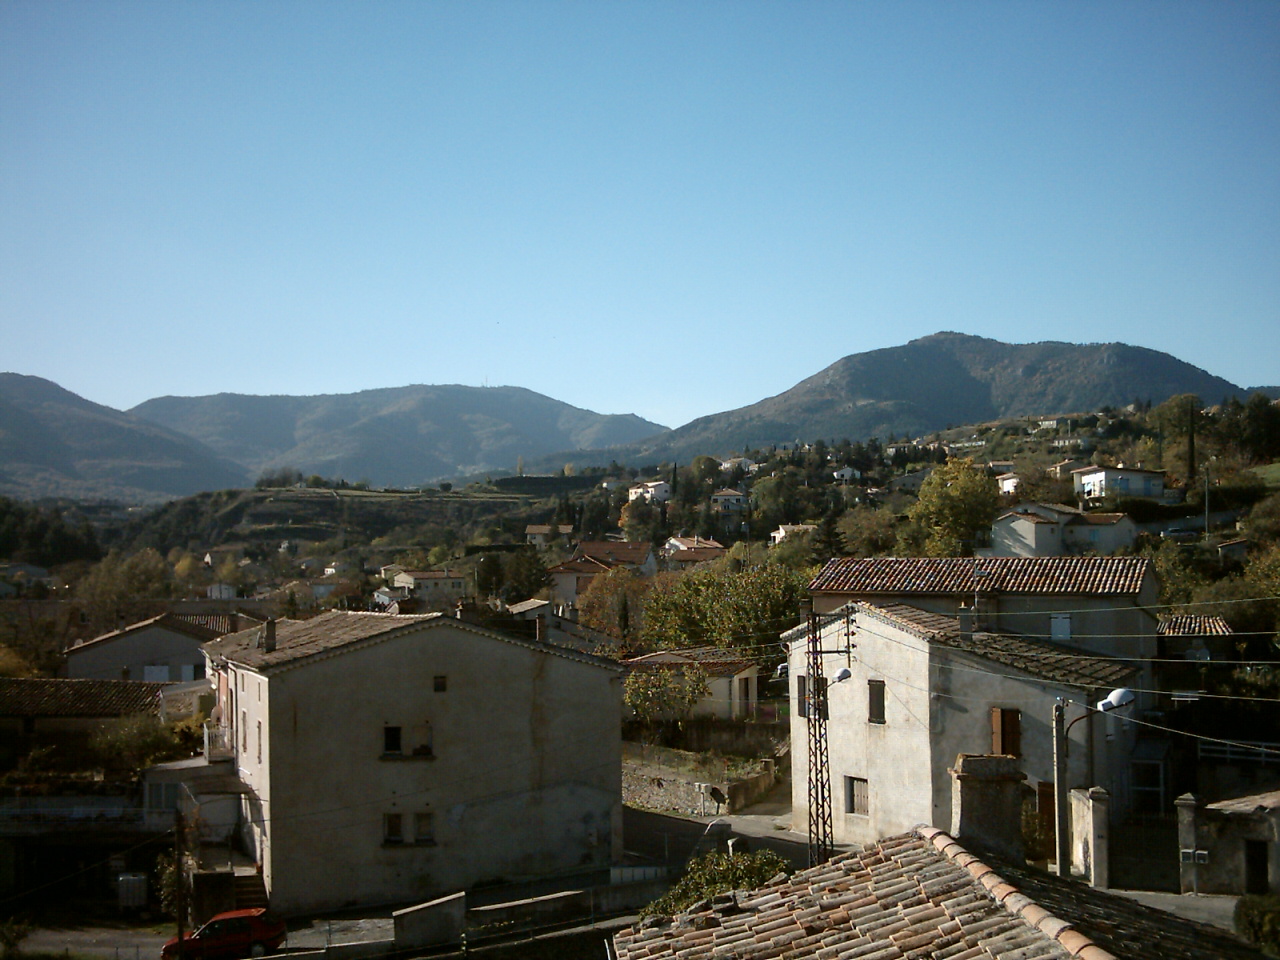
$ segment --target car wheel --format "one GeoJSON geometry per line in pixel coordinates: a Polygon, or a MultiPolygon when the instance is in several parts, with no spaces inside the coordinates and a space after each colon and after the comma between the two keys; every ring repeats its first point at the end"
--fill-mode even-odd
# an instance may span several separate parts
{"type": "Polygon", "coordinates": [[[252,943],[250,950],[250,956],[256,958],[264,957],[268,951],[263,943],[259,942],[252,943]]]}

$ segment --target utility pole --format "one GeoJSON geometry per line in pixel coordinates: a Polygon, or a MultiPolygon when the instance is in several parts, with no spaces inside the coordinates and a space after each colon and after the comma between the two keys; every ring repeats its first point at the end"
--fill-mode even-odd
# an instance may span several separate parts
{"type": "Polygon", "coordinates": [[[812,601],[807,601],[804,606],[807,617],[807,667],[809,676],[808,705],[808,748],[809,840],[808,861],[810,866],[820,865],[830,859],[833,848],[833,834],[827,730],[827,693],[823,670],[817,614],[813,612],[812,601]]]}
{"type": "Polygon", "coordinates": [[[1069,833],[1066,757],[1065,702],[1059,698],[1052,707],[1055,825],[1055,857],[1059,876],[1067,877],[1071,876],[1069,833]]]}
{"type": "Polygon", "coordinates": [[[175,911],[177,915],[177,959],[183,960],[185,952],[184,930],[186,909],[184,857],[184,820],[181,805],[175,810],[174,829],[175,833],[174,850],[174,866],[173,877],[175,885],[174,896],[175,911]]]}

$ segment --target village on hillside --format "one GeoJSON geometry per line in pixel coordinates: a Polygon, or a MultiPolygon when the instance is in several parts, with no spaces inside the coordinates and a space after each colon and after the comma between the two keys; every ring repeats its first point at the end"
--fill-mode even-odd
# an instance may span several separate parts
{"type": "MultiPolygon", "coordinates": [[[[888,441],[810,440],[668,463],[486,478],[407,492],[284,471],[262,477],[255,490],[206,493],[144,513],[116,505],[0,503],[0,919],[77,903],[85,912],[165,912],[210,941],[227,913],[265,908],[295,929],[334,915],[385,918],[376,937],[315,947],[327,956],[406,956],[563,935],[559,954],[623,958],[740,956],[1257,957],[1280,894],[1280,605],[1280,404],[1261,396],[1211,407],[1188,395],[1159,404],[1006,420],[888,441]],[[1115,890],[1239,898],[1234,935],[1114,894],[1115,890]]],[[[252,941],[254,956],[281,944],[252,941]]]]}

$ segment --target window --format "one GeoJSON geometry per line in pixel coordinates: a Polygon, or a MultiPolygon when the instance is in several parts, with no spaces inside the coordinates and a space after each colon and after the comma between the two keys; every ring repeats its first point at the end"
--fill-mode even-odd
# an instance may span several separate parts
{"type": "Polygon", "coordinates": [[[845,776],[845,813],[863,816],[869,815],[869,805],[868,780],[864,778],[845,776]]]}
{"type": "Polygon", "coordinates": [[[992,753],[998,755],[1020,756],[1020,710],[1005,708],[991,707],[992,753]]]}
{"type": "Polygon", "coordinates": [[[383,843],[388,844],[400,844],[404,842],[403,825],[403,815],[398,813],[389,813],[383,815],[383,843]]]}
{"type": "Polygon", "coordinates": [[[402,753],[402,728],[398,726],[384,726],[384,737],[383,754],[398,754],[402,753]]]}
{"type": "Polygon", "coordinates": [[[433,680],[433,688],[434,692],[446,692],[447,688],[447,677],[443,675],[436,675],[433,680]]]}
{"type": "Polygon", "coordinates": [[[1071,639],[1071,614],[1068,613],[1050,614],[1050,621],[1051,639],[1055,641],[1063,641],[1071,639]]]}
{"type": "Polygon", "coordinates": [[[868,680],[868,719],[870,723],[882,724],[886,723],[885,706],[885,682],[881,680],[868,680]]]}
{"type": "Polygon", "coordinates": [[[241,710],[241,751],[242,755],[248,753],[248,732],[247,711],[241,710]]]}
{"type": "Polygon", "coordinates": [[[262,725],[261,721],[256,721],[257,752],[257,761],[260,765],[262,761],[262,746],[263,742],[262,731],[262,725]]]}
{"type": "Polygon", "coordinates": [[[807,691],[807,676],[798,674],[797,679],[796,694],[797,699],[796,712],[797,716],[804,718],[809,717],[809,705],[807,691]]]}
{"type": "Polygon", "coordinates": [[[433,845],[435,841],[434,834],[434,817],[431,811],[419,812],[414,815],[414,842],[418,844],[433,845]]]}

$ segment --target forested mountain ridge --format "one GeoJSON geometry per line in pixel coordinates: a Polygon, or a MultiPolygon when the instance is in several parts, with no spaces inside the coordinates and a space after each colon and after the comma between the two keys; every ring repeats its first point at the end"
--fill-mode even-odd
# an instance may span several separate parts
{"type": "Polygon", "coordinates": [[[634,442],[667,429],[634,415],[602,415],[517,387],[473,387],[457,385],[418,385],[339,394],[299,397],[225,394],[203,397],[163,397],[144,402],[129,412],[193,437],[244,468],[252,477],[272,469],[295,468],[307,474],[368,480],[376,486],[416,486],[432,480],[464,474],[513,472],[519,459],[541,457],[562,450],[587,450],[634,442]]]}
{"type": "Polygon", "coordinates": [[[129,502],[163,500],[208,489],[241,486],[252,480],[243,468],[222,458],[189,436],[125,413],[91,402],[43,378],[0,372],[0,494],[19,497],[65,497],[75,499],[114,499],[129,502]]]}
{"type": "Polygon", "coordinates": [[[1002,418],[1088,411],[1143,400],[1159,403],[1173,395],[1192,392],[1212,404],[1232,395],[1243,399],[1248,391],[1168,354],[1120,343],[1082,345],[1060,342],[1012,344],[964,334],[943,332],[893,347],[848,355],[784,392],[745,407],[703,417],[670,432],[618,452],[618,459],[633,462],[669,459],[683,460],[699,453],[725,453],[800,440],[916,436],[953,426],[1002,418]]]}

